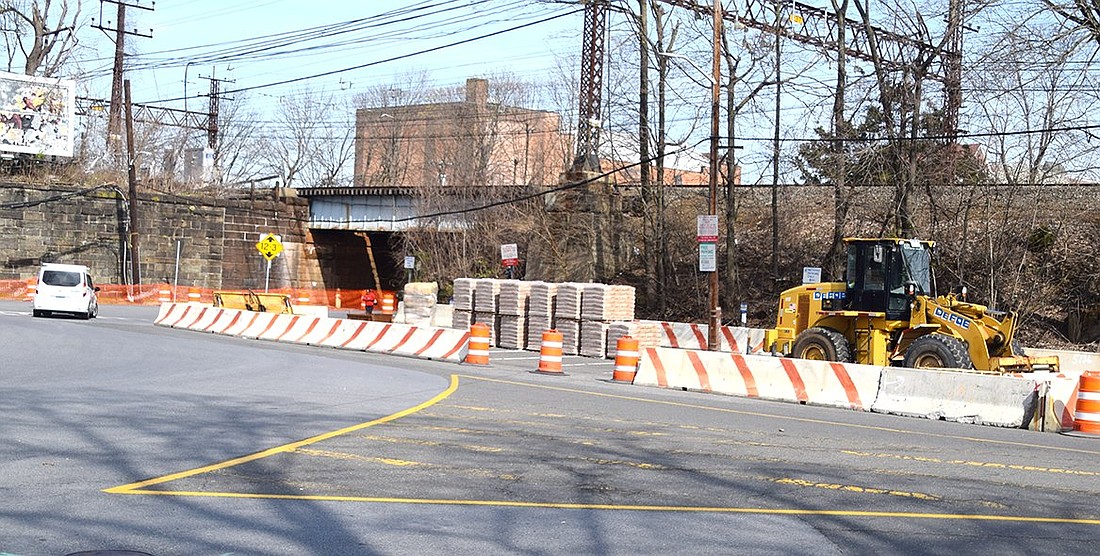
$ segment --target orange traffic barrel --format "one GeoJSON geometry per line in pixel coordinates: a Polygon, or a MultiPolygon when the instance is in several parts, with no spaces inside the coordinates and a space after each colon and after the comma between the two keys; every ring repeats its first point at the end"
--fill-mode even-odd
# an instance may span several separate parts
{"type": "Polygon", "coordinates": [[[172,292],[170,287],[168,284],[164,284],[159,288],[158,293],[158,302],[163,304],[164,303],[172,303],[172,292]]]}
{"type": "Polygon", "coordinates": [[[1100,372],[1085,372],[1080,376],[1079,392],[1076,404],[1075,418],[1075,431],[1091,434],[1100,434],[1100,372]]]}
{"type": "Polygon", "coordinates": [[[26,281],[26,287],[24,299],[28,300],[33,300],[37,292],[37,278],[33,278],[26,281]]]}
{"type": "Polygon", "coordinates": [[[633,338],[628,335],[624,335],[617,340],[616,347],[615,364],[612,379],[613,382],[632,383],[636,375],[640,357],[639,348],[639,341],[633,338]]]}
{"type": "Polygon", "coordinates": [[[470,328],[470,336],[468,342],[468,350],[465,362],[470,364],[485,365],[489,365],[490,329],[485,323],[473,323],[470,328]]]}
{"type": "Polygon", "coordinates": [[[563,340],[563,334],[554,328],[543,332],[540,353],[540,357],[537,372],[544,374],[564,375],[562,368],[563,340]]]}
{"type": "Polygon", "coordinates": [[[391,293],[383,293],[379,309],[382,314],[388,314],[393,315],[396,311],[396,304],[395,295],[391,293]]]}
{"type": "Polygon", "coordinates": [[[303,289],[299,289],[296,294],[295,303],[301,305],[309,305],[312,303],[312,299],[311,290],[303,289]]]}

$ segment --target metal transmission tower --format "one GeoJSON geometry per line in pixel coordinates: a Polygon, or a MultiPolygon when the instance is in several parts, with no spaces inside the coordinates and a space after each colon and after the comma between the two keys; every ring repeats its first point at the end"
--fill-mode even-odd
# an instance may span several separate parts
{"type": "Polygon", "coordinates": [[[209,104],[207,119],[207,123],[208,147],[213,150],[217,150],[219,135],[219,126],[218,122],[219,116],[220,103],[222,99],[220,95],[220,83],[232,83],[236,81],[225,79],[221,79],[214,77],[204,77],[200,76],[200,79],[206,79],[210,81],[209,104]]]}
{"type": "Polygon", "coordinates": [[[576,156],[569,174],[574,175],[585,172],[600,172],[599,156],[596,150],[598,145],[603,81],[603,61],[605,53],[605,39],[609,0],[586,0],[585,5],[578,112],[578,122],[576,156]]]}
{"type": "MultiPolygon", "coordinates": [[[[852,19],[845,19],[845,35],[843,47],[847,55],[867,61],[874,61],[877,54],[879,62],[892,71],[917,71],[916,78],[938,81],[945,84],[945,135],[953,137],[957,132],[957,122],[961,100],[961,13],[960,0],[950,0],[950,12],[945,47],[930,44],[852,19]]],[[[728,10],[723,17],[727,21],[785,37],[802,43],[827,49],[839,48],[837,31],[842,21],[836,14],[817,7],[785,0],[744,0],[744,14],[728,10]]],[[[690,10],[702,16],[709,15],[711,8],[691,0],[656,0],[664,3],[690,10]]]]}

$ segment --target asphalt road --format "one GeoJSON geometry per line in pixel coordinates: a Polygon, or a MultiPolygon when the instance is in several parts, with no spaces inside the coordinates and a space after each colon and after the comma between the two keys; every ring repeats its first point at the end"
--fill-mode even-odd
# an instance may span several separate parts
{"type": "Polygon", "coordinates": [[[536,375],[537,353],[494,351],[488,368],[240,339],[154,327],[154,308],[102,306],[100,319],[32,318],[26,303],[0,302],[0,443],[0,555],[63,555],[81,551],[130,550],[158,555],[247,554],[1089,554],[1100,540],[1100,440],[608,383],[610,362],[567,357],[564,376],[536,375]]]}

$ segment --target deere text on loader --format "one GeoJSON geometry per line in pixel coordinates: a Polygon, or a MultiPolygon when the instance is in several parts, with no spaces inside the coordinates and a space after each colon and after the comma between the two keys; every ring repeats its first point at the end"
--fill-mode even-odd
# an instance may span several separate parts
{"type": "Polygon", "coordinates": [[[1058,369],[1058,357],[1025,357],[1014,345],[1013,339],[1017,324],[1015,313],[994,311],[983,305],[966,302],[963,295],[951,294],[942,297],[935,294],[931,263],[933,242],[891,238],[873,239],[847,238],[847,268],[844,282],[808,284],[786,290],[780,296],[776,329],[768,331],[767,342],[773,352],[797,358],[868,364],[881,366],[894,365],[917,368],[973,369],[981,372],[1000,373],[1058,369]]]}

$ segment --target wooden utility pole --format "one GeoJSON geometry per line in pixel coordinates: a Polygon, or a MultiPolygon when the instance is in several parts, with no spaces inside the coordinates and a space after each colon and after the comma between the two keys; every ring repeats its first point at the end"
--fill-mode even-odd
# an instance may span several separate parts
{"type": "Polygon", "coordinates": [[[115,45],[111,101],[109,109],[107,132],[108,150],[113,153],[118,153],[121,137],[121,108],[123,104],[123,86],[125,35],[133,35],[148,38],[152,37],[151,29],[148,34],[143,34],[135,30],[126,32],[126,7],[132,7],[151,11],[154,8],[135,4],[128,4],[120,0],[100,0],[100,18],[102,22],[103,2],[117,4],[117,13],[115,27],[111,28],[100,25],[92,26],[106,33],[115,32],[115,45]]]}
{"type": "MultiPolygon", "coordinates": [[[[638,138],[639,142],[640,174],[639,184],[643,199],[645,214],[643,220],[645,224],[643,236],[648,268],[655,269],[655,258],[658,253],[657,219],[662,217],[652,202],[654,197],[650,181],[649,129],[648,124],[649,115],[648,108],[649,99],[648,88],[649,45],[648,34],[648,0],[639,0],[639,15],[638,22],[640,62],[639,81],[639,125],[638,138]]],[[[658,293],[657,280],[653,272],[647,272],[646,287],[645,291],[647,303],[651,306],[658,293]]]]}
{"type": "Polygon", "coordinates": [[[139,242],[140,244],[137,183],[133,128],[133,119],[130,86],[130,80],[124,80],[124,91],[126,111],[127,162],[128,172],[130,227],[130,239],[132,284],[141,285],[140,269],[139,242]]]}

